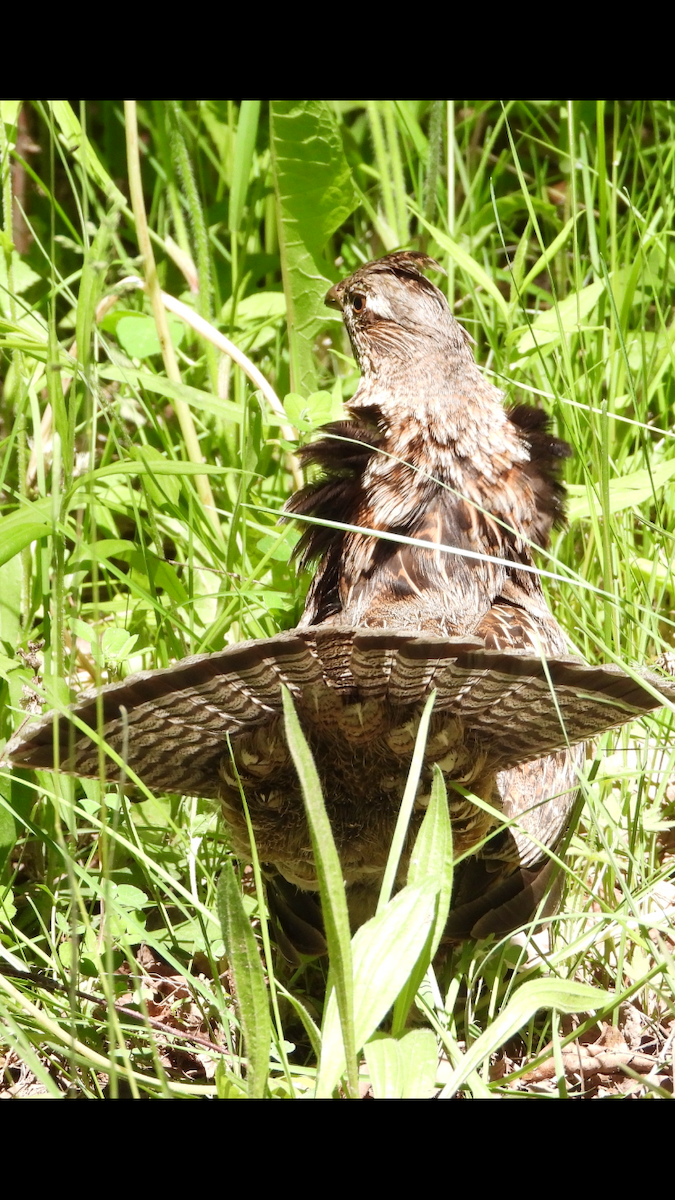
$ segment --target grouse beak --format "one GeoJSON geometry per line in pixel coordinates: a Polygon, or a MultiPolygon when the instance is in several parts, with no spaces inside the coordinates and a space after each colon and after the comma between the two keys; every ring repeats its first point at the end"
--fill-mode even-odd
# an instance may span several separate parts
{"type": "Polygon", "coordinates": [[[326,294],[324,302],[326,306],[341,310],[341,305],[339,295],[339,291],[340,285],[338,284],[332,287],[326,294]]]}

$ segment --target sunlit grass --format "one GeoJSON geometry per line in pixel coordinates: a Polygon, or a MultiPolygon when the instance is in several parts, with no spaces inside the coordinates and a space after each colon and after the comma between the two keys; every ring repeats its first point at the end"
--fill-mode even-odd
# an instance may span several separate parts
{"type": "MultiPolygon", "coordinates": [[[[649,664],[673,643],[673,224],[675,202],[673,112],[669,104],[582,102],[358,102],[269,107],[252,102],[155,103],[139,106],[142,192],[159,285],[243,349],[281,399],[292,393],[285,421],[240,367],[182,320],[169,319],[176,364],[167,373],[148,296],[127,280],[145,273],[129,195],[123,106],[109,102],[27,105],[17,134],[18,107],[2,102],[3,243],[0,252],[1,437],[0,624],[4,738],[19,724],[26,692],[66,702],[73,691],[247,638],[269,636],[298,622],[305,587],[290,557],[298,530],[276,524],[293,484],[293,449],[352,394],[358,378],[340,327],[320,302],[331,280],[404,243],[423,248],[441,263],[454,312],[476,340],[475,355],[510,401],[541,403],[575,452],[567,468],[571,516],[543,566],[570,581],[544,581],[549,600],[574,649],[590,660],[649,664]]],[[[133,806],[96,783],[4,773],[0,779],[2,1018],[7,1031],[6,1086],[36,1086],[51,1094],[245,1095],[254,1074],[256,1094],[305,1095],[313,1089],[321,1003],[316,966],[296,978],[267,961],[293,997],[274,1015],[267,1070],[248,1071],[216,900],[228,832],[204,801],[172,796],[133,806]],[[186,1037],[197,1032],[213,1049],[183,1041],[184,1059],[153,1020],[186,1037]],[[285,1047],[282,1021],[295,1039],[304,1021],[308,1060],[285,1047]],[[306,983],[308,1015],[297,1011],[306,983]]],[[[613,997],[594,1005],[621,1030],[630,1011],[644,1051],[658,1055],[672,1023],[673,808],[671,714],[666,712],[600,741],[587,763],[584,812],[567,857],[568,887],[541,958],[514,944],[465,946],[422,988],[438,1041],[387,1045],[370,1053],[376,1094],[414,1094],[410,1061],[423,1074],[440,1046],[469,1094],[512,1093],[488,1069],[508,1036],[506,1076],[545,1053],[557,1058],[552,1095],[584,1091],[560,1069],[574,1013],[595,1007],[573,991],[581,983],[613,997]],[[525,986],[556,980],[536,1016],[525,986]],[[464,1057],[476,1043],[483,1058],[463,1072],[464,1057]],[[381,1082],[395,1053],[399,1084],[381,1082]]],[[[261,900],[246,883],[243,910],[256,918],[261,900]]]]}

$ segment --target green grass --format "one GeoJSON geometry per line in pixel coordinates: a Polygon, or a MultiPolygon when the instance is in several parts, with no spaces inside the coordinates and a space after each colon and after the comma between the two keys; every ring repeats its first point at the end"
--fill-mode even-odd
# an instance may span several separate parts
{"type": "MultiPolygon", "coordinates": [[[[358,375],[339,324],[321,302],[329,285],[363,262],[403,245],[425,249],[443,265],[453,311],[476,340],[476,358],[510,399],[542,403],[575,452],[567,468],[570,519],[546,561],[548,598],[574,649],[590,661],[645,665],[673,646],[673,505],[675,110],[667,102],[369,102],[288,104],[156,102],[138,107],[105,103],[1,105],[2,239],[0,246],[0,642],[3,739],[20,723],[24,696],[62,704],[81,688],[296,624],[306,588],[289,559],[299,531],[276,520],[298,477],[293,451],[354,392],[358,375]],[[265,391],[221,349],[223,335],[244,352],[266,380],[265,391]],[[158,290],[186,304],[194,324],[169,313],[167,347],[158,290]],[[196,317],[215,331],[208,338],[193,331],[196,317]],[[127,169],[138,145],[140,178],[127,169]]],[[[598,742],[587,764],[583,815],[567,854],[565,897],[541,957],[516,943],[466,945],[433,974],[427,971],[447,895],[449,860],[437,804],[418,848],[425,869],[346,946],[339,884],[328,860],[321,867],[331,927],[333,1001],[322,1007],[325,968],[313,963],[291,977],[270,951],[259,874],[229,869],[227,832],[212,805],[161,795],[136,806],[94,782],[0,771],[0,1022],[4,1085],[22,1095],[259,1096],[356,1095],[371,1079],[376,1095],[425,1095],[445,1083],[467,1095],[628,1095],[633,1085],[623,1073],[575,1076],[565,1045],[615,1038],[656,1061],[634,1095],[668,1095],[673,1071],[659,1057],[673,1028],[674,807],[672,715],[667,710],[598,742]],[[406,1016],[415,991],[428,1023],[411,1029],[406,1016]]],[[[305,788],[320,828],[321,806],[306,763],[305,788]]]]}

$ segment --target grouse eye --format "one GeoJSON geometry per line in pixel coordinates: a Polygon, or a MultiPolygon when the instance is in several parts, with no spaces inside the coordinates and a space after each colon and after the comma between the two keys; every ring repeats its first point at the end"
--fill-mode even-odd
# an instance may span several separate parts
{"type": "Polygon", "coordinates": [[[366,298],[361,294],[356,293],[352,298],[351,301],[354,312],[359,313],[363,312],[366,306],[366,298]]]}

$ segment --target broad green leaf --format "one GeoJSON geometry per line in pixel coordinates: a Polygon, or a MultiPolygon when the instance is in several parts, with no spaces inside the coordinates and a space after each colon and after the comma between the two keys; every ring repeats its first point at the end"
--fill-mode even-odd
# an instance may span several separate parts
{"type": "Polygon", "coordinates": [[[284,408],[291,424],[300,431],[310,432],[329,422],[333,413],[333,398],[331,392],[318,391],[305,398],[295,393],[289,393],[284,400],[284,408]]]}
{"type": "MultiPolygon", "coordinates": [[[[357,1050],[363,1047],[390,1010],[424,948],[436,911],[436,880],[411,887],[406,885],[383,910],[359,928],[352,941],[354,993],[354,1025],[357,1050]]],[[[331,1095],[345,1069],[345,1054],[340,1031],[338,1007],[333,991],[326,1007],[323,1026],[322,1051],[317,1082],[317,1098],[331,1095]]]]}
{"type": "Polygon", "coordinates": [[[36,502],[0,520],[0,565],[7,562],[32,542],[47,536],[52,532],[52,500],[48,499],[36,502]]]}
{"type": "Polygon", "coordinates": [[[400,1039],[377,1034],[365,1046],[365,1056],[375,1099],[428,1099],[434,1094],[438,1057],[436,1038],[430,1029],[409,1030],[400,1039]]]}
{"type": "Polygon", "coordinates": [[[0,891],[0,921],[11,928],[16,915],[17,910],[13,898],[13,893],[11,889],[3,887],[0,891]]]}
{"type": "Polygon", "coordinates": [[[33,284],[41,280],[41,276],[33,270],[25,260],[20,256],[16,250],[12,250],[12,275],[13,291],[19,295],[26,291],[33,284]]]}
{"type": "Polygon", "coordinates": [[[0,118],[8,125],[12,126],[16,124],[21,103],[23,103],[19,100],[9,99],[2,99],[0,102],[0,118]]]}
{"type": "MultiPolygon", "coordinates": [[[[655,492],[664,486],[675,474],[675,460],[655,465],[651,470],[639,469],[622,477],[611,480],[609,486],[609,505],[610,513],[614,513],[636,506],[654,499],[655,492]]],[[[602,516],[603,511],[600,497],[593,496],[589,489],[581,485],[569,485],[568,517],[570,521],[590,517],[592,504],[597,515],[602,516]]]]}
{"type": "Polygon", "coordinates": [[[434,917],[437,880],[430,880],[411,886],[407,885],[392,899],[384,910],[363,925],[354,936],[352,945],[353,951],[356,1036],[359,1048],[367,1041],[391,1007],[425,942],[434,917]]]}
{"type": "Polygon", "coordinates": [[[94,627],[89,625],[78,617],[75,616],[70,618],[69,627],[71,635],[90,645],[93,659],[100,665],[104,665],[102,659],[99,643],[99,631],[94,627]]]}
{"type": "Polygon", "coordinates": [[[139,888],[131,884],[117,884],[113,882],[110,886],[112,899],[121,906],[134,910],[142,910],[148,902],[148,896],[139,888]]]}
{"type": "Polygon", "coordinates": [[[293,530],[289,525],[282,535],[266,535],[259,540],[257,544],[259,551],[274,561],[288,562],[299,537],[297,530],[293,530]],[[287,531],[291,536],[286,536],[287,531]]]}
{"type": "Polygon", "coordinates": [[[253,599],[259,601],[260,605],[269,610],[278,611],[284,611],[288,608],[289,600],[288,594],[267,589],[261,591],[250,593],[253,599]]]}
{"type": "Polygon", "coordinates": [[[653,577],[659,584],[673,586],[673,564],[669,565],[661,558],[656,558],[652,560],[638,557],[631,559],[631,568],[640,572],[644,579],[648,581],[653,577]]]}
{"type": "MultiPolygon", "coordinates": [[[[636,373],[640,372],[644,365],[654,361],[655,356],[660,357],[664,349],[668,347],[668,338],[662,331],[656,332],[642,329],[631,335],[626,335],[624,346],[627,361],[632,371],[636,373]]],[[[615,411],[624,406],[626,402],[633,399],[629,394],[625,399],[618,396],[614,398],[613,405],[615,411]]]]}
{"type": "Polygon", "coordinates": [[[107,662],[121,663],[128,659],[138,640],[138,635],[130,634],[127,630],[119,628],[109,628],[104,631],[101,640],[101,650],[107,662]]]}
{"type": "MultiPolygon", "coordinates": [[[[146,358],[161,353],[161,347],[157,333],[154,319],[146,314],[139,313],[132,315],[125,315],[117,322],[116,335],[121,346],[130,357],[140,359],[146,358]]],[[[170,315],[167,317],[170,337],[175,348],[181,345],[184,338],[185,327],[182,321],[170,315]]]]}
{"type": "Polygon", "coordinates": [[[527,1023],[539,1009],[554,1009],[561,1013],[570,1014],[588,1010],[600,1010],[611,1004],[614,998],[612,993],[573,981],[547,978],[526,982],[520,987],[506,1006],[472,1045],[444,1089],[441,1098],[449,1099],[461,1088],[473,1071],[479,1068],[484,1061],[497,1051],[527,1023]]]}
{"type": "Polygon", "coordinates": [[[230,859],[225,858],[217,890],[217,909],[230,966],[234,979],[248,1066],[248,1095],[253,1098],[261,1098],[265,1093],[269,1071],[269,1061],[272,1030],[268,998],[263,969],[249,918],[244,909],[240,889],[230,859]]]}
{"type": "Polygon", "coordinates": [[[247,1095],[245,1085],[242,1080],[229,1073],[222,1059],[219,1059],[216,1065],[215,1074],[215,1080],[217,1087],[218,1100],[239,1100],[246,1099],[247,1095]]]}
{"type": "MultiPolygon", "coordinates": [[[[439,767],[435,764],[429,804],[411,855],[408,871],[407,882],[413,885],[431,878],[438,879],[441,883],[443,902],[447,904],[446,912],[439,912],[440,925],[436,932],[439,941],[444,927],[453,887],[454,867],[452,837],[452,828],[449,815],[447,790],[444,777],[439,767]]],[[[435,941],[432,953],[437,949],[439,942],[435,941]]]]}
{"type": "Polygon", "coordinates": [[[291,388],[306,394],[316,390],[317,372],[313,348],[318,332],[335,317],[326,312],[323,301],[330,284],[328,263],[322,256],[328,240],[356,207],[357,197],[336,120],[327,102],[314,101],[271,101],[270,108],[272,160],[277,201],[278,227],[284,289],[287,301],[291,357],[291,388]]]}
{"type": "Polygon", "coordinates": [[[605,289],[604,281],[598,281],[568,296],[553,308],[540,313],[518,343],[518,352],[527,353],[544,345],[549,345],[559,340],[562,334],[567,335],[577,332],[582,324],[596,306],[605,289]]]}
{"type": "MultiPolygon", "coordinates": [[[[286,316],[287,308],[286,297],[283,292],[275,291],[263,291],[254,293],[237,302],[235,326],[242,328],[249,323],[263,320],[268,321],[276,321],[286,316]]],[[[232,297],[223,306],[221,313],[221,320],[226,326],[230,323],[232,312],[232,297]]]]}
{"type": "Polygon", "coordinates": [[[0,679],[8,681],[13,673],[18,671],[22,676],[24,683],[29,678],[30,674],[27,668],[23,666],[22,661],[14,656],[0,653],[0,679]]]}
{"type": "Polygon", "coordinates": [[[100,322],[99,327],[103,332],[110,333],[116,336],[117,326],[124,317],[144,315],[136,309],[129,309],[118,303],[112,310],[106,313],[100,322]]]}

